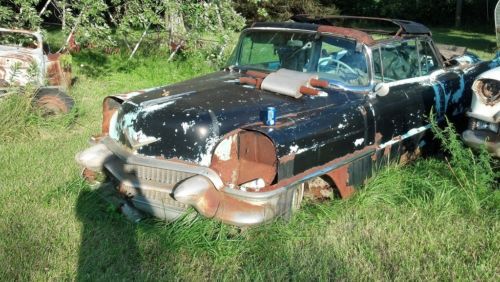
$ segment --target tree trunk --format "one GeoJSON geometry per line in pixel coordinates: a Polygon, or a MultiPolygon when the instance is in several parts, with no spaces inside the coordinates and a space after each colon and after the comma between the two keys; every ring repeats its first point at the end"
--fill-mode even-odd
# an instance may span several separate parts
{"type": "Polygon", "coordinates": [[[51,1],[52,0],[47,0],[47,1],[44,5],[42,9],[39,14],[39,17],[41,17],[47,8],[51,1]]]}
{"type": "Polygon", "coordinates": [[[62,3],[62,30],[65,31],[66,27],[66,1],[64,0],[62,3]]]}
{"type": "Polygon", "coordinates": [[[456,3],[456,8],[455,23],[455,27],[460,27],[462,22],[462,16],[463,0],[457,0],[456,3]]]}
{"type": "Polygon", "coordinates": [[[132,58],[135,54],[143,40],[146,35],[149,28],[151,24],[152,23],[148,23],[148,25],[146,27],[139,40],[136,44],[133,50],[128,59],[128,60],[132,59],[132,58]]]}

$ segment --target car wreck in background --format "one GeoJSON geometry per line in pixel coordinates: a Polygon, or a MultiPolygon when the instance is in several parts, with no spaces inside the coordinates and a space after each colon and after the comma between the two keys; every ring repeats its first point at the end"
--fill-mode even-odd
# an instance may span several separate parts
{"type": "Polygon", "coordinates": [[[50,113],[65,113],[70,111],[73,106],[74,102],[72,98],[65,93],[71,84],[71,67],[69,63],[64,63],[61,59],[63,55],[59,53],[52,54],[45,52],[43,38],[41,32],[0,28],[0,97],[4,96],[11,93],[12,87],[24,87],[30,84],[37,88],[34,97],[34,103],[50,113]]]}
{"type": "Polygon", "coordinates": [[[471,85],[478,75],[499,64],[499,60],[482,62],[470,54],[445,58],[432,41],[430,29],[412,21],[345,17],[312,18],[305,16],[296,16],[293,23],[257,23],[244,30],[226,69],[181,83],[104,98],[102,133],[93,139],[94,145],[78,154],[75,159],[85,168],[84,175],[90,177],[102,172],[118,183],[116,190],[124,196],[130,205],[164,219],[175,220],[191,207],[204,216],[239,226],[260,224],[278,217],[289,217],[292,211],[300,206],[303,197],[348,197],[376,171],[391,161],[405,162],[418,156],[420,152],[433,138],[427,138],[431,126],[427,115],[434,109],[438,120],[462,116],[471,103],[471,85]],[[389,30],[364,28],[353,29],[343,25],[352,18],[375,25],[388,24],[389,30]],[[385,35],[375,40],[372,34],[385,35]]]}
{"type": "Polygon", "coordinates": [[[462,133],[462,138],[466,144],[474,148],[479,148],[483,146],[495,157],[500,158],[500,133],[499,129],[500,117],[500,66],[480,75],[474,83],[472,87],[474,94],[472,98],[471,108],[467,115],[470,119],[469,128],[462,133]]]}

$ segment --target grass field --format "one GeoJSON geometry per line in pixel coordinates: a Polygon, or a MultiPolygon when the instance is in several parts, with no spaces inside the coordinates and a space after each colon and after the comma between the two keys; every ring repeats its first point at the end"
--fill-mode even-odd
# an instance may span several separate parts
{"type": "MultiPolygon", "coordinates": [[[[480,157],[474,157],[454,142],[450,143],[449,163],[441,159],[424,159],[406,167],[392,166],[374,178],[351,199],[343,201],[338,200],[317,204],[308,203],[287,223],[281,221],[243,231],[198,217],[181,220],[171,224],[151,219],[135,224],[129,222],[79,178],[80,170],[74,160],[75,153],[87,147],[87,138],[100,131],[102,97],[107,95],[171,83],[212,71],[203,58],[192,58],[185,61],[167,63],[164,56],[144,58],[127,64],[116,57],[83,53],[73,57],[77,81],[71,94],[76,99],[77,107],[69,116],[46,119],[25,109],[29,106],[23,98],[13,98],[0,103],[0,280],[80,280],[84,281],[145,280],[203,280],[207,279],[248,280],[479,280],[499,281],[500,277],[500,194],[487,161],[480,157]]],[[[482,58],[491,58],[494,45],[494,35],[440,29],[433,33],[440,42],[469,46],[471,51],[479,51],[482,58]]]]}

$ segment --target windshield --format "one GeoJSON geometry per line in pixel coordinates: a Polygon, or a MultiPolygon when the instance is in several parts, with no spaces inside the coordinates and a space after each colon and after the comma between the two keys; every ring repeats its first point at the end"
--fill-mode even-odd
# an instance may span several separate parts
{"type": "Polygon", "coordinates": [[[268,30],[251,30],[244,33],[230,63],[243,69],[254,69],[266,71],[275,71],[281,68],[310,73],[317,73],[320,78],[336,81],[349,86],[365,86],[369,84],[367,60],[362,50],[357,50],[355,41],[343,38],[330,36],[320,36],[316,33],[299,32],[268,30]]]}
{"type": "Polygon", "coordinates": [[[39,44],[38,40],[36,36],[32,34],[16,32],[7,32],[4,31],[0,32],[0,45],[4,46],[19,47],[33,49],[39,48],[39,44]]]}

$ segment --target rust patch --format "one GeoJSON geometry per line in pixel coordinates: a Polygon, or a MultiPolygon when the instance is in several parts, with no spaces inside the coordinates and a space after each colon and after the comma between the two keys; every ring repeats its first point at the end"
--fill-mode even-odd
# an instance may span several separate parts
{"type": "Polygon", "coordinates": [[[320,25],[317,30],[318,32],[331,33],[355,39],[355,40],[363,43],[367,45],[371,45],[375,43],[375,42],[371,35],[362,31],[354,29],[341,27],[333,26],[320,25]]]}
{"type": "Polygon", "coordinates": [[[217,171],[224,183],[235,186],[240,185],[258,178],[262,178],[267,186],[273,182],[277,172],[277,159],[274,144],[268,137],[263,134],[252,131],[237,131],[229,134],[218,144],[212,157],[211,168],[217,171]]]}
{"type": "Polygon", "coordinates": [[[266,213],[267,205],[254,205],[244,201],[235,198],[224,193],[221,193],[214,189],[207,189],[207,191],[201,195],[200,199],[194,206],[198,212],[209,218],[213,218],[214,217],[226,223],[238,225],[243,225],[259,223],[271,218],[273,214],[271,213],[266,213]]]}
{"type": "Polygon", "coordinates": [[[335,184],[341,197],[343,198],[347,198],[351,196],[355,191],[354,187],[353,186],[349,184],[349,171],[348,173],[349,164],[340,167],[332,171],[327,173],[326,176],[330,178],[335,184]]]}
{"type": "Polygon", "coordinates": [[[213,170],[217,172],[223,182],[227,185],[235,185],[238,181],[239,173],[239,169],[240,163],[238,159],[238,132],[234,132],[230,135],[226,135],[218,145],[217,145],[211,160],[211,164],[210,166],[213,170]],[[223,144],[223,142],[228,142],[228,144],[223,144]],[[221,148],[223,146],[226,148],[221,148]]]}
{"type": "Polygon", "coordinates": [[[90,183],[94,183],[96,181],[97,177],[97,176],[96,172],[89,170],[91,169],[85,168],[84,169],[82,172],[82,176],[84,180],[90,183]]]}
{"type": "Polygon", "coordinates": [[[240,174],[238,180],[238,185],[252,180],[259,176],[265,181],[266,185],[271,184],[275,177],[276,173],[277,158],[274,145],[269,138],[262,134],[250,131],[244,131],[239,134],[239,148],[238,148],[240,164],[240,174]]]}
{"type": "MultiPolygon", "coordinates": [[[[261,191],[271,191],[291,184],[298,181],[306,176],[324,168],[354,157],[368,152],[374,150],[378,145],[374,143],[373,145],[367,146],[362,149],[355,151],[351,153],[338,158],[319,166],[311,168],[305,171],[293,176],[283,180],[273,185],[272,185],[261,191]]],[[[294,155],[289,155],[281,158],[279,160],[280,163],[283,164],[289,161],[293,161],[294,155]]],[[[349,164],[346,164],[347,167],[345,168],[347,171],[349,164]]],[[[337,183],[334,184],[338,185],[337,183]]]]}
{"type": "Polygon", "coordinates": [[[68,47],[69,51],[77,53],[80,52],[80,45],[78,44],[77,43],[75,39],[74,33],[71,33],[68,42],[68,47]]]}
{"type": "Polygon", "coordinates": [[[113,96],[107,96],[103,101],[103,109],[102,130],[102,135],[108,135],[109,131],[110,122],[112,115],[116,112],[123,102],[124,101],[120,99],[113,96]]]}
{"type": "Polygon", "coordinates": [[[294,160],[295,158],[295,153],[294,153],[287,155],[280,158],[279,160],[280,164],[285,164],[289,162],[294,160]]]}
{"type": "Polygon", "coordinates": [[[58,53],[54,54],[48,54],[47,56],[48,60],[47,65],[47,72],[48,84],[54,86],[63,86],[69,88],[71,84],[71,68],[63,68],[61,64],[60,59],[61,54],[58,53]]]}
{"type": "Polygon", "coordinates": [[[55,95],[46,95],[36,100],[36,105],[42,109],[45,115],[55,115],[63,113],[67,113],[71,110],[70,106],[66,103],[64,99],[59,96],[55,95]]]}
{"type": "Polygon", "coordinates": [[[407,151],[400,156],[400,158],[399,163],[403,165],[410,163],[414,161],[421,155],[421,151],[420,147],[417,146],[414,150],[408,151],[407,151]]]}

